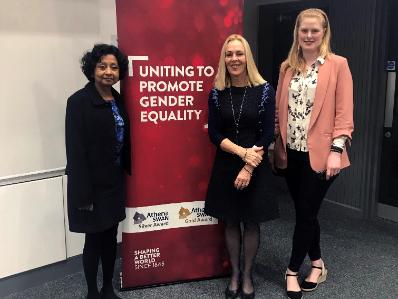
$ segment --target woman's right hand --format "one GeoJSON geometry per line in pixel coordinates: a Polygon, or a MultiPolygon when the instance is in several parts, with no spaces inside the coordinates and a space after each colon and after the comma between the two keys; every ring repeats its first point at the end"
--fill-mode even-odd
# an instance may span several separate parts
{"type": "Polygon", "coordinates": [[[261,163],[262,159],[262,155],[257,152],[258,151],[260,151],[264,148],[262,147],[258,147],[254,148],[244,148],[244,151],[241,152],[240,156],[244,162],[253,167],[256,167],[261,163]]]}

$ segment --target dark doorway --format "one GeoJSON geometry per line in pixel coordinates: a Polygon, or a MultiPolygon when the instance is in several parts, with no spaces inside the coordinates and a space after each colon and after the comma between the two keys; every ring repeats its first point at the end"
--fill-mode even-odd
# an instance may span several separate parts
{"type": "Polygon", "coordinates": [[[321,0],[316,1],[299,1],[277,4],[272,4],[260,6],[259,11],[258,62],[259,70],[266,80],[270,82],[272,86],[276,89],[278,79],[279,69],[281,62],[286,59],[292,43],[293,37],[293,32],[296,18],[300,11],[309,8],[319,8],[328,13],[329,1],[321,0]]]}
{"type": "Polygon", "coordinates": [[[398,27],[394,18],[398,12],[398,2],[395,0],[389,0],[390,7],[389,12],[389,22],[388,29],[389,35],[387,45],[388,53],[386,65],[387,76],[386,89],[386,97],[385,116],[383,133],[384,133],[382,149],[380,185],[380,194],[378,208],[378,216],[398,222],[398,132],[398,87],[396,75],[398,59],[398,27]]]}

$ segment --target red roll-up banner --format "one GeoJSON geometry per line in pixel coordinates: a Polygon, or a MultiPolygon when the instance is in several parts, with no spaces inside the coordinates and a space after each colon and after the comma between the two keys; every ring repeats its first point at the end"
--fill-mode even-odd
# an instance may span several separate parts
{"type": "Polygon", "coordinates": [[[207,105],[208,95],[213,83],[221,47],[227,35],[242,32],[242,18],[243,0],[116,0],[118,45],[129,58],[129,73],[121,86],[131,120],[132,159],[132,176],[127,178],[127,188],[126,219],[123,224],[122,267],[122,289],[220,276],[228,274],[229,264],[224,244],[223,226],[218,221],[203,212],[205,196],[214,154],[214,146],[210,144],[207,134],[207,105]]]}

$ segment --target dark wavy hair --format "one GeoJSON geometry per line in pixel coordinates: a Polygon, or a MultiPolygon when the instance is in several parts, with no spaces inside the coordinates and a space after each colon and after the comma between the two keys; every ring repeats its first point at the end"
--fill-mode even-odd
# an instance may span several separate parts
{"type": "Polygon", "coordinates": [[[118,61],[119,69],[119,77],[121,81],[126,75],[128,70],[128,60],[126,55],[124,54],[115,46],[107,44],[95,44],[92,50],[85,53],[81,59],[81,68],[84,74],[89,81],[94,81],[94,71],[97,63],[100,62],[102,57],[106,55],[114,55],[118,61]]]}

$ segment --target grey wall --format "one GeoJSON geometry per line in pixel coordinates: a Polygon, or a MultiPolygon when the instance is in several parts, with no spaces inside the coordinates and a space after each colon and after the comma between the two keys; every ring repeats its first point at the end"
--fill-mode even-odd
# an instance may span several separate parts
{"type": "MultiPolygon", "coordinates": [[[[382,139],[382,130],[384,117],[385,85],[386,74],[384,70],[385,56],[384,44],[386,39],[388,0],[330,0],[329,15],[332,28],[332,50],[337,54],[347,57],[353,75],[354,85],[354,115],[355,129],[350,154],[352,165],[342,173],[327,195],[328,200],[342,207],[366,218],[371,218],[375,216],[375,207],[378,197],[378,189],[379,169],[382,139]]],[[[257,35],[258,37],[258,7],[263,4],[286,3],[296,1],[258,0],[245,1],[244,26],[244,33],[250,44],[256,57],[259,57],[257,35]]]]}
{"type": "Polygon", "coordinates": [[[330,16],[333,29],[333,50],[348,58],[354,81],[354,114],[355,130],[351,150],[351,156],[352,166],[346,171],[329,192],[329,198],[337,203],[354,208],[362,212],[364,217],[375,217],[375,205],[378,199],[378,191],[379,169],[381,151],[384,114],[386,72],[384,71],[386,55],[387,12],[388,0],[332,0],[330,6],[330,16]]]}

